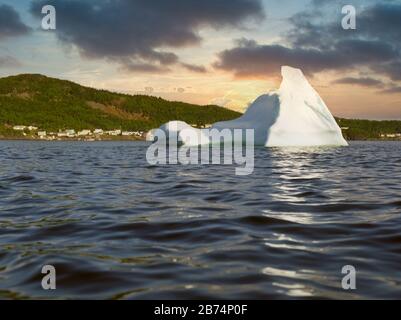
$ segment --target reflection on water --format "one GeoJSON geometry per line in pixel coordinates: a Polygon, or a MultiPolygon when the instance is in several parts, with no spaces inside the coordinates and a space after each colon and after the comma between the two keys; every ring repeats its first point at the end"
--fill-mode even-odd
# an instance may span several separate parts
{"type": "Polygon", "coordinates": [[[257,298],[401,298],[401,235],[401,165],[399,161],[401,143],[354,143],[348,148],[255,148],[255,172],[249,176],[235,176],[235,165],[150,166],[145,160],[147,143],[123,142],[75,143],[65,142],[0,142],[0,298],[12,299],[33,298],[106,298],[112,299],[163,298],[257,298]],[[41,267],[46,264],[55,264],[58,276],[56,293],[40,290],[41,267]],[[357,290],[350,292],[341,290],[341,267],[349,264],[357,268],[357,290]]]}

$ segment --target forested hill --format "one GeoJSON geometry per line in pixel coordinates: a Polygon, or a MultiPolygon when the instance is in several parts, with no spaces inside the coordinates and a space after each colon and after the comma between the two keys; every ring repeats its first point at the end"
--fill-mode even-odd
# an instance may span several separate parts
{"type": "Polygon", "coordinates": [[[144,131],[157,127],[171,120],[181,120],[190,124],[199,125],[210,124],[219,121],[237,118],[241,114],[215,105],[201,106],[180,102],[167,101],[160,98],[143,95],[131,95],[121,94],[85,87],[72,82],[47,77],[42,75],[27,74],[25,75],[12,76],[0,79],[0,131],[4,136],[12,133],[11,126],[18,125],[35,126],[41,129],[53,131],[70,128],[76,130],[101,128],[107,130],[115,129],[144,131]]]}
{"type": "Polygon", "coordinates": [[[348,140],[379,140],[383,139],[388,140],[401,140],[401,121],[393,120],[382,121],[372,120],[346,119],[337,118],[336,120],[339,125],[343,130],[344,137],[348,140]]]}

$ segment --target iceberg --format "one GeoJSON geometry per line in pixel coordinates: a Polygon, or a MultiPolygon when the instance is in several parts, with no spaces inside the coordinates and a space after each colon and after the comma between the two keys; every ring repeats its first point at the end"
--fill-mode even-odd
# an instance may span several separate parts
{"type": "MultiPolygon", "coordinates": [[[[279,89],[259,97],[254,101],[239,119],[215,123],[211,128],[221,130],[254,129],[254,144],[269,147],[304,146],[347,146],[348,144],[343,137],[342,132],[323,100],[308,81],[301,70],[284,65],[281,70],[282,76],[282,82],[279,89]]],[[[181,121],[172,121],[159,128],[169,136],[173,133],[181,143],[193,145],[210,143],[209,134],[209,129],[196,129],[181,121]]]]}
{"type": "Polygon", "coordinates": [[[146,136],[146,141],[154,141],[157,136],[158,141],[163,140],[167,142],[173,142],[191,146],[206,144],[210,144],[209,134],[203,129],[198,129],[191,126],[183,121],[170,121],[157,129],[153,129],[148,132],[146,136]],[[159,133],[163,133],[162,135],[159,133]]]}

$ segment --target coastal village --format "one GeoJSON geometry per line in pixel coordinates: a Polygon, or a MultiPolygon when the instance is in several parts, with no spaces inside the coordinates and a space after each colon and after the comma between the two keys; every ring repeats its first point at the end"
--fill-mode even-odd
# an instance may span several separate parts
{"type": "Polygon", "coordinates": [[[73,129],[58,130],[57,132],[48,132],[39,128],[35,126],[15,125],[17,126],[13,126],[13,130],[22,133],[22,136],[28,139],[37,139],[49,141],[74,140],[81,141],[97,141],[118,139],[131,140],[142,140],[145,138],[146,132],[142,131],[123,131],[120,129],[109,130],[97,129],[92,130],[88,129],[77,131],[73,129]]]}
{"type": "MultiPolygon", "coordinates": [[[[13,130],[21,133],[23,138],[32,140],[59,141],[65,140],[88,141],[118,140],[145,140],[147,132],[145,131],[124,131],[120,129],[109,130],[97,129],[92,130],[88,129],[80,130],[78,131],[74,129],[67,129],[63,130],[61,129],[56,132],[48,132],[32,125],[27,126],[25,125],[17,125],[12,127],[13,130]]],[[[385,140],[401,140],[401,133],[387,133],[378,135],[378,139],[385,140]]],[[[344,134],[349,130],[349,127],[341,127],[344,134]]],[[[212,125],[207,125],[198,128],[207,128],[212,125]]]]}

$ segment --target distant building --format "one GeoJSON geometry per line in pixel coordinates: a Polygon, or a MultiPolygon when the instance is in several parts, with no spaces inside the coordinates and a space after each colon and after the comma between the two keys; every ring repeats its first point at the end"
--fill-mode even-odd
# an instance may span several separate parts
{"type": "Polygon", "coordinates": [[[46,131],[38,131],[38,133],[37,133],[40,138],[42,139],[46,137],[47,135],[46,131]]]}
{"type": "Polygon", "coordinates": [[[104,133],[105,132],[101,129],[95,129],[93,133],[96,135],[103,135],[104,133]]]}
{"type": "Polygon", "coordinates": [[[76,137],[76,133],[74,129],[68,129],[63,132],[60,133],[63,135],[59,136],[61,135],[57,135],[60,137],[65,137],[72,138],[76,137]]]}
{"type": "Polygon", "coordinates": [[[14,125],[13,130],[18,131],[22,131],[26,129],[28,127],[21,125],[16,125],[18,126],[15,126],[14,125]]]}
{"type": "Polygon", "coordinates": [[[80,136],[87,136],[91,135],[91,130],[82,130],[78,132],[77,135],[80,136]]]}
{"type": "Polygon", "coordinates": [[[33,126],[29,126],[26,128],[30,131],[34,131],[38,130],[38,127],[33,126]]]}
{"type": "Polygon", "coordinates": [[[120,130],[110,130],[112,131],[108,131],[105,133],[111,136],[116,136],[121,135],[122,131],[120,130]]]}
{"type": "Polygon", "coordinates": [[[124,131],[120,134],[123,136],[131,136],[135,135],[135,132],[125,131],[124,131]]]}

